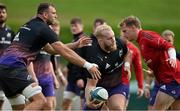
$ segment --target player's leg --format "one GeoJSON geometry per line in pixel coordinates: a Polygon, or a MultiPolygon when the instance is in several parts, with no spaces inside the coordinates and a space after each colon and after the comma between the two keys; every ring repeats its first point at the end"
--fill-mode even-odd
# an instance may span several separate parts
{"type": "Polygon", "coordinates": [[[67,87],[65,92],[64,90],[64,95],[63,99],[62,108],[64,110],[71,110],[72,108],[72,103],[73,99],[77,96],[80,96],[80,88],[78,88],[76,84],[73,82],[69,81],[67,87]]]}
{"type": "Polygon", "coordinates": [[[108,100],[108,103],[107,103],[110,110],[124,110],[124,108],[126,101],[126,97],[124,95],[120,94],[116,94],[112,95],[108,100]]]}
{"type": "Polygon", "coordinates": [[[173,97],[161,91],[158,91],[155,101],[155,102],[152,109],[155,110],[165,110],[169,108],[170,106],[175,100],[173,97]]]}
{"type": "Polygon", "coordinates": [[[175,100],[174,102],[171,106],[171,110],[180,110],[180,99],[175,100]]]}
{"type": "Polygon", "coordinates": [[[38,84],[33,81],[31,76],[29,75],[26,67],[22,67],[16,68],[18,67],[5,66],[1,66],[0,73],[0,85],[2,88],[7,98],[11,98],[17,96],[17,95],[22,93],[26,98],[30,100],[31,104],[30,102],[26,107],[25,105],[25,109],[34,110],[42,109],[43,105],[46,101],[45,102],[45,98],[41,92],[41,88],[38,84]]]}
{"type": "Polygon", "coordinates": [[[13,110],[23,110],[25,107],[25,97],[22,95],[20,94],[14,97],[10,98],[8,98],[8,99],[11,105],[13,110]]]}
{"type": "Polygon", "coordinates": [[[156,96],[158,92],[159,88],[159,86],[155,84],[151,92],[149,100],[148,109],[148,110],[152,110],[152,108],[155,102],[156,96]]]}
{"type": "Polygon", "coordinates": [[[109,110],[122,110],[126,109],[126,103],[128,98],[129,92],[129,85],[119,84],[119,85],[113,88],[109,91],[109,97],[107,103],[107,104],[109,108],[109,110]]]}
{"type": "Polygon", "coordinates": [[[158,110],[165,110],[169,108],[175,100],[176,99],[179,97],[180,93],[179,94],[180,90],[180,85],[175,81],[171,81],[170,83],[166,84],[161,84],[158,92],[156,97],[155,104],[154,103],[153,109],[158,110]]]}
{"type": "Polygon", "coordinates": [[[25,110],[34,110],[38,109],[36,110],[43,109],[43,105],[44,106],[46,102],[46,98],[44,96],[41,91],[41,87],[36,84],[38,83],[33,83],[31,84],[24,89],[22,94],[27,98],[29,99],[30,103],[25,106],[25,110]]]}
{"type": "Polygon", "coordinates": [[[71,110],[72,108],[72,102],[73,100],[76,96],[76,94],[72,92],[68,91],[65,91],[64,93],[62,105],[62,110],[71,110]]]}
{"type": "Polygon", "coordinates": [[[55,94],[54,83],[53,78],[51,74],[43,74],[42,76],[38,77],[37,76],[39,83],[39,84],[42,88],[42,92],[44,96],[45,96],[47,101],[43,108],[43,110],[54,110],[55,106],[54,107],[55,98],[55,94]]]}
{"type": "Polygon", "coordinates": [[[0,110],[2,110],[3,102],[4,104],[5,95],[1,88],[0,89],[0,110]]]}

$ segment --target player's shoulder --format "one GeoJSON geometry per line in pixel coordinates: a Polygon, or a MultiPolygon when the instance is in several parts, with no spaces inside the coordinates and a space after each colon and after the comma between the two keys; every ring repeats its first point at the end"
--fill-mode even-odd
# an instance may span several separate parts
{"type": "Polygon", "coordinates": [[[160,34],[154,31],[146,30],[141,30],[140,33],[140,35],[144,37],[144,38],[151,39],[155,38],[160,37],[160,34]]]}
{"type": "Polygon", "coordinates": [[[125,47],[127,47],[126,42],[119,38],[115,38],[116,40],[116,44],[118,48],[125,47]]]}

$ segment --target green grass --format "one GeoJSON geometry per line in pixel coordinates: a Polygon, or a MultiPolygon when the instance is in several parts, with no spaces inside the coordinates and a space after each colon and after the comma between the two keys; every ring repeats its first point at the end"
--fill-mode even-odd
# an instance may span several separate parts
{"type": "Polygon", "coordinates": [[[180,23],[180,7],[179,9],[180,0],[1,0],[1,2],[7,5],[8,9],[8,22],[7,20],[8,25],[12,27],[16,32],[19,27],[29,20],[32,17],[36,14],[37,7],[39,3],[44,2],[51,2],[55,4],[61,25],[60,39],[66,43],[71,42],[72,38],[69,27],[70,27],[69,22],[73,17],[78,17],[82,18],[85,28],[85,32],[89,35],[92,31],[92,24],[95,18],[101,17],[106,20],[108,24],[112,26],[117,36],[119,35],[119,30],[117,27],[118,23],[125,17],[131,15],[135,15],[141,19],[143,28],[147,30],[152,30],[156,31],[160,33],[166,29],[170,29],[174,31],[175,35],[175,45],[177,50],[180,50],[180,23]]]}
{"type": "Polygon", "coordinates": [[[61,31],[62,41],[66,42],[70,42],[71,40],[71,35],[69,29],[69,22],[71,18],[76,17],[81,17],[85,26],[85,31],[89,34],[92,30],[92,24],[94,19],[98,17],[100,17],[104,18],[107,22],[109,24],[112,26],[118,36],[118,30],[117,25],[123,17],[130,16],[128,15],[133,15],[138,16],[141,20],[144,28],[149,29],[151,29],[160,32],[165,29],[167,28],[172,29],[175,33],[177,38],[175,44],[180,51],[180,46],[178,43],[180,40],[178,37],[180,36],[180,31],[178,31],[180,28],[180,21],[179,23],[180,17],[180,10],[179,6],[180,2],[179,0],[134,0],[136,1],[128,0],[1,0],[1,2],[7,5],[9,18],[8,19],[8,24],[11,26],[17,31],[18,27],[25,23],[28,20],[33,16],[35,15],[37,7],[40,2],[51,2],[55,4],[59,17],[59,19],[61,23],[61,31]]]}

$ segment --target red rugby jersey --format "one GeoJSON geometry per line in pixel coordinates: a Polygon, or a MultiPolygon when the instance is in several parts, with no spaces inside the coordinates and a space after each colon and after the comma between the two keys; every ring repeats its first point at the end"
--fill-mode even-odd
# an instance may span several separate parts
{"type": "MultiPolygon", "coordinates": [[[[144,81],[142,68],[141,55],[139,50],[133,43],[129,42],[128,41],[127,46],[132,54],[132,58],[131,71],[133,66],[134,68],[136,79],[138,83],[138,88],[143,89],[143,81],[144,81]]],[[[129,84],[128,76],[127,75],[124,71],[124,68],[122,68],[122,75],[121,82],[124,84],[129,84]]]]}
{"type": "Polygon", "coordinates": [[[177,61],[177,68],[172,68],[169,63],[170,62],[166,61],[169,57],[167,51],[169,48],[174,47],[173,45],[165,40],[158,34],[156,32],[144,30],[141,30],[138,35],[138,37],[137,41],[140,47],[141,54],[143,57],[145,61],[149,68],[153,70],[155,76],[157,81],[160,83],[168,83],[172,81],[172,80],[176,80],[179,84],[180,82],[180,64],[178,60],[177,61]]]}

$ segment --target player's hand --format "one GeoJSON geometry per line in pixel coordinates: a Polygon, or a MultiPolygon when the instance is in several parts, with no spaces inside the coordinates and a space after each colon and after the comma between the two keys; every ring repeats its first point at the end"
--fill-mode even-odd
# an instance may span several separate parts
{"type": "Polygon", "coordinates": [[[147,99],[150,98],[150,85],[146,84],[144,92],[144,95],[147,99]]]}
{"type": "Polygon", "coordinates": [[[62,83],[63,86],[67,86],[68,82],[64,75],[61,75],[63,76],[59,76],[61,77],[59,78],[61,83],[62,83]]]}
{"type": "Polygon", "coordinates": [[[102,101],[98,103],[97,102],[96,100],[92,100],[90,97],[86,102],[86,104],[89,108],[96,109],[97,109],[102,106],[102,105],[106,102],[102,101]]]}
{"type": "Polygon", "coordinates": [[[83,88],[84,87],[84,83],[83,79],[79,79],[79,81],[78,79],[76,83],[79,88],[83,88]]]}
{"type": "Polygon", "coordinates": [[[137,98],[141,98],[142,97],[144,93],[143,89],[138,88],[137,94],[137,98]]]}
{"type": "Polygon", "coordinates": [[[80,47],[88,46],[92,44],[92,42],[91,38],[84,36],[83,37],[79,37],[81,38],[77,41],[76,40],[77,46],[77,48],[82,48],[80,47]]]}
{"type": "Polygon", "coordinates": [[[171,58],[170,58],[165,61],[168,61],[171,66],[171,67],[176,68],[177,66],[176,60],[171,58]]]}
{"type": "Polygon", "coordinates": [[[88,70],[92,77],[92,78],[98,80],[96,79],[101,79],[101,74],[99,70],[98,69],[97,65],[94,65],[93,67],[88,70]]]}
{"type": "Polygon", "coordinates": [[[127,72],[128,78],[129,81],[131,78],[131,72],[129,67],[125,67],[124,65],[124,71],[127,72]]]}
{"type": "Polygon", "coordinates": [[[82,66],[88,70],[92,77],[92,78],[98,80],[96,79],[101,79],[101,74],[99,70],[98,69],[98,65],[93,63],[88,63],[90,62],[85,61],[84,65],[82,66]]]}
{"type": "Polygon", "coordinates": [[[54,81],[54,85],[55,89],[58,89],[60,86],[59,82],[55,76],[54,81]]]}
{"type": "Polygon", "coordinates": [[[150,69],[144,69],[143,67],[143,70],[147,75],[151,77],[154,76],[153,73],[154,72],[150,69]]]}

